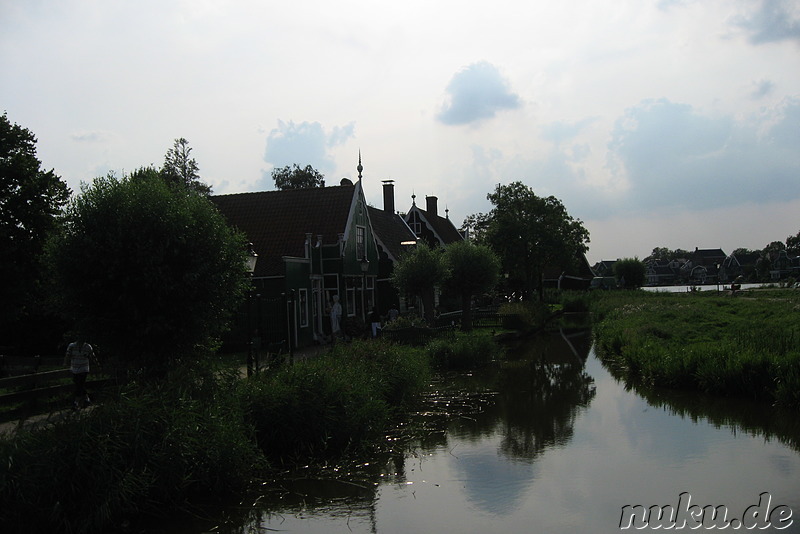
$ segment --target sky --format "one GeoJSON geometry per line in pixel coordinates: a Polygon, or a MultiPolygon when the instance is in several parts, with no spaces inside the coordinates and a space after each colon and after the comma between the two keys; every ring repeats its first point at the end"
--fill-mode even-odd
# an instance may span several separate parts
{"type": "Polygon", "coordinates": [[[55,170],[73,189],[113,170],[118,175],[148,165],[160,166],[176,138],[187,138],[202,179],[218,194],[274,189],[271,169],[294,164],[311,165],[325,175],[328,186],[356,177],[360,152],[367,201],[382,208],[382,180],[394,180],[396,208],[402,211],[432,195],[458,228],[467,215],[492,210],[487,197],[498,185],[521,181],[540,196],[555,196],[590,231],[588,261],[647,256],[653,248],[760,248],[800,232],[800,0],[698,0],[430,1],[298,0],[294,2],[176,0],[0,0],[0,113],[36,134],[42,168],[55,170]]]}

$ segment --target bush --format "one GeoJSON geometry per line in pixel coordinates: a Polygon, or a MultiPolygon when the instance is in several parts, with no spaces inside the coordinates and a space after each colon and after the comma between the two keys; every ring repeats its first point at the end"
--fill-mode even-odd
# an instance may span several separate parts
{"type": "Polygon", "coordinates": [[[260,375],[243,383],[240,393],[249,421],[254,425],[259,446],[269,458],[301,455],[326,455],[360,447],[383,432],[394,408],[402,405],[410,396],[419,392],[426,385],[429,372],[428,362],[420,351],[380,341],[357,341],[350,344],[340,344],[323,356],[281,368],[275,375],[260,375]]]}
{"type": "Polygon", "coordinates": [[[507,329],[527,332],[536,330],[542,327],[551,314],[550,307],[545,303],[538,301],[529,301],[527,302],[518,302],[506,303],[500,306],[499,313],[503,318],[503,327],[507,329]]]}
{"type": "Polygon", "coordinates": [[[459,335],[453,340],[440,339],[432,341],[426,345],[425,349],[429,355],[432,363],[436,368],[458,370],[479,368],[489,364],[501,355],[502,349],[487,335],[476,335],[459,335]]]}
{"type": "Polygon", "coordinates": [[[242,490],[263,463],[228,386],[213,383],[214,395],[201,399],[200,390],[177,385],[176,381],[166,381],[137,392],[129,392],[88,412],[68,417],[37,431],[26,431],[0,443],[0,503],[0,523],[13,532],[103,532],[108,524],[182,506],[187,498],[213,495],[215,499],[242,490]]]}

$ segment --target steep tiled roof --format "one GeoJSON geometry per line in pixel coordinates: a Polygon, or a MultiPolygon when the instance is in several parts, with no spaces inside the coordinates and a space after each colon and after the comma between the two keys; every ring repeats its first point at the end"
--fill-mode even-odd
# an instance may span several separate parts
{"type": "Polygon", "coordinates": [[[283,256],[303,257],[306,234],[312,233],[312,244],[316,242],[318,234],[323,236],[323,244],[336,244],[340,233],[344,233],[355,190],[354,184],[331,187],[259,192],[212,196],[212,200],[231,225],[245,233],[259,256],[254,277],[283,274],[283,256]]]}
{"type": "Polygon", "coordinates": [[[373,230],[379,242],[386,250],[390,256],[390,259],[397,260],[402,256],[403,252],[402,242],[411,241],[416,241],[416,236],[400,216],[368,205],[368,211],[373,230]]]}
{"type": "Polygon", "coordinates": [[[438,235],[447,244],[449,244],[463,240],[463,236],[457,230],[450,219],[435,215],[427,211],[424,211],[425,217],[428,223],[438,235]]]}

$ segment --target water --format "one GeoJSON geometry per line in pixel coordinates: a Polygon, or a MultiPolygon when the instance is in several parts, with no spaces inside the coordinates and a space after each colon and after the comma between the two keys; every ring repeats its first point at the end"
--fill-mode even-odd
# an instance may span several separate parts
{"type": "Polygon", "coordinates": [[[308,471],[266,483],[256,505],[248,507],[220,531],[318,533],[530,533],[619,532],[623,505],[678,505],[681,494],[687,491],[693,505],[725,505],[729,518],[741,518],[747,507],[758,504],[762,491],[771,493],[771,509],[784,504],[794,512],[793,523],[782,532],[800,532],[800,434],[795,414],[780,414],[765,406],[686,393],[627,389],[602,366],[591,348],[588,333],[556,335],[522,346],[501,369],[467,375],[450,375],[437,382],[413,422],[391,436],[399,443],[413,425],[416,438],[391,454],[336,470],[308,471]]]}
{"type": "MultiPolygon", "coordinates": [[[[718,284],[694,285],[690,285],[684,284],[680,285],[660,286],[645,286],[641,288],[646,291],[665,292],[688,292],[692,290],[692,288],[697,291],[723,291],[724,287],[730,288],[730,283],[717,285],[718,284]]],[[[758,289],[763,287],[767,284],[757,283],[749,283],[747,284],[740,284],[740,290],[758,289]]]]}

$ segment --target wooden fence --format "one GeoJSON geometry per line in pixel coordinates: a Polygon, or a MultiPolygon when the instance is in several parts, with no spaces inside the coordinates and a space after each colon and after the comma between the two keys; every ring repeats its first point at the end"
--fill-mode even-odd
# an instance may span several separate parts
{"type": "MultiPolygon", "coordinates": [[[[52,369],[56,367],[63,367],[63,357],[24,357],[0,355],[0,409],[18,403],[28,404],[15,410],[7,410],[6,416],[14,416],[21,411],[26,411],[32,404],[62,396],[67,397],[74,387],[73,383],[63,381],[72,377],[70,369],[52,369]]],[[[89,392],[94,391],[107,385],[112,380],[108,378],[102,378],[87,381],[86,385],[89,392]]]]}

